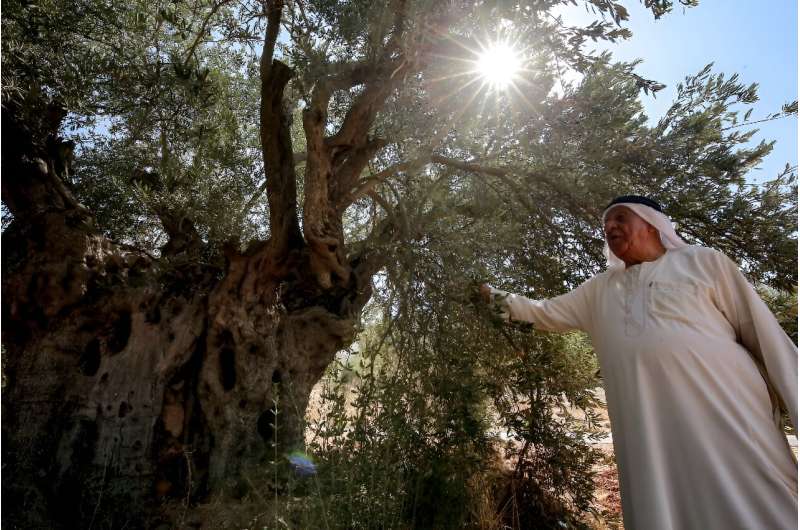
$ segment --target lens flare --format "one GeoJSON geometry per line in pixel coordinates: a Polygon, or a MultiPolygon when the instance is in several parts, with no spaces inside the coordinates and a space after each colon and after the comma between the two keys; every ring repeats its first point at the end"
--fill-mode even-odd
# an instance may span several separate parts
{"type": "Polygon", "coordinates": [[[291,467],[298,476],[310,476],[316,474],[316,466],[313,462],[310,456],[300,451],[294,451],[287,456],[287,458],[291,467]]]}
{"type": "Polygon", "coordinates": [[[506,42],[496,42],[485,49],[480,53],[476,62],[476,72],[483,77],[484,82],[496,89],[504,89],[514,81],[521,68],[521,61],[518,52],[506,42]]]}

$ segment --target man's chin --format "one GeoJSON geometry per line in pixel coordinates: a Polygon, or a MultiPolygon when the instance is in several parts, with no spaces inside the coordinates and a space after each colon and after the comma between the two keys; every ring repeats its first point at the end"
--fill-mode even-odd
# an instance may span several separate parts
{"type": "Polygon", "coordinates": [[[610,249],[613,255],[619,259],[624,261],[624,256],[627,250],[627,245],[609,245],[609,249],[610,249]]]}

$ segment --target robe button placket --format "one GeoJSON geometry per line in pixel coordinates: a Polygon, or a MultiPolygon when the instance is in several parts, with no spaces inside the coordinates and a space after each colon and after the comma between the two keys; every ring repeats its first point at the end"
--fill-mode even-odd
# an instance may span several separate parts
{"type": "Polygon", "coordinates": [[[637,299],[637,288],[639,283],[640,267],[635,266],[630,269],[626,270],[624,274],[624,307],[625,315],[624,319],[625,325],[625,331],[627,336],[634,337],[641,335],[644,327],[644,323],[638,321],[633,310],[633,306],[637,299]]]}

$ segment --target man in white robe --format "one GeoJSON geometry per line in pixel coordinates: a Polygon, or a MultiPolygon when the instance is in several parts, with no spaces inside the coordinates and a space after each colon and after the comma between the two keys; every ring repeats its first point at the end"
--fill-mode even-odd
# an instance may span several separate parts
{"type": "Polygon", "coordinates": [[[546,300],[533,300],[482,286],[482,295],[500,305],[512,319],[530,322],[538,329],[551,331],[582,330],[589,333],[601,367],[620,480],[624,523],[626,530],[780,530],[797,528],[797,464],[778,423],[777,405],[784,406],[797,429],[797,349],[732,260],[714,249],[688,245],[676,235],[672,225],[655,202],[643,197],[626,196],[613,200],[603,215],[609,269],[564,295],[546,300]]]}

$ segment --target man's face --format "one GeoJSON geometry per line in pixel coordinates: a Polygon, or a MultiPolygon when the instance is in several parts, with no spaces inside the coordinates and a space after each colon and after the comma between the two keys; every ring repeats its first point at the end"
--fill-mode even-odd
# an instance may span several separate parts
{"type": "Polygon", "coordinates": [[[654,228],[628,208],[624,206],[614,206],[607,215],[604,226],[604,233],[610,249],[617,257],[627,263],[634,262],[652,241],[652,238],[657,237],[657,232],[654,228]]]}

